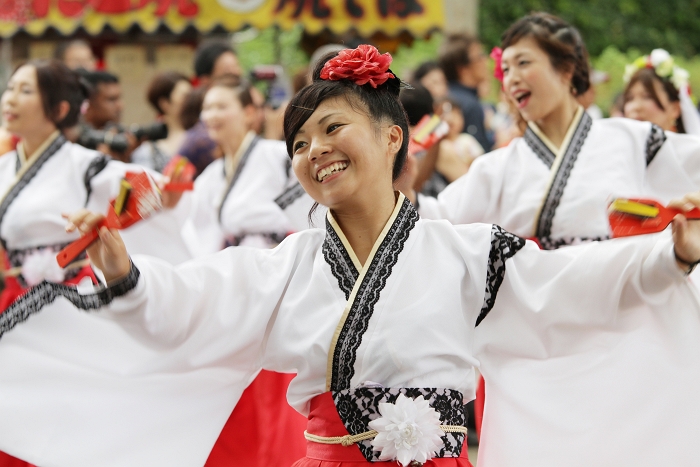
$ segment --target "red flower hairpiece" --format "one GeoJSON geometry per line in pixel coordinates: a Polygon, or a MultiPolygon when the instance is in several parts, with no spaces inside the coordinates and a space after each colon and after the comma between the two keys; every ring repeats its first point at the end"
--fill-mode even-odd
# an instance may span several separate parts
{"type": "Polygon", "coordinates": [[[490,56],[495,62],[494,73],[494,77],[502,83],[504,78],[504,75],[502,69],[502,56],[503,50],[499,47],[494,47],[491,52],[490,56]]]}
{"type": "Polygon", "coordinates": [[[364,85],[368,83],[374,88],[385,83],[389,78],[395,78],[394,74],[388,71],[393,57],[388,53],[382,54],[372,45],[363,44],[354,49],[345,49],[339,52],[337,56],[327,62],[321,71],[320,78],[326,80],[337,80],[348,79],[358,85],[364,85]]]}

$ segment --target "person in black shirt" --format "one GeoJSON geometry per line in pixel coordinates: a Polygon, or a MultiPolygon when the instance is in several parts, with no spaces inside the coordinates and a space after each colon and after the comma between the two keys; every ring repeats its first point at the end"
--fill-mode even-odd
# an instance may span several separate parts
{"type": "Polygon", "coordinates": [[[441,48],[439,56],[439,63],[448,81],[450,97],[457,102],[462,109],[464,117],[464,131],[474,136],[486,152],[490,151],[493,146],[493,142],[487,135],[484,122],[484,111],[480,102],[477,89],[480,83],[488,78],[486,57],[481,42],[477,39],[467,35],[461,34],[449,36],[441,48]]]}

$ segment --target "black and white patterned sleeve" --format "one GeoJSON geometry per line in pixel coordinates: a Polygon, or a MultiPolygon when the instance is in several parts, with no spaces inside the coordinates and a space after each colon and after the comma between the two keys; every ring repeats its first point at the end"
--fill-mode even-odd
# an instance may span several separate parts
{"type": "Polygon", "coordinates": [[[506,260],[514,256],[525,244],[525,240],[518,236],[510,233],[506,231],[498,225],[493,225],[491,232],[491,246],[487,269],[486,288],[483,305],[474,325],[478,326],[488,314],[494,306],[499,289],[503,281],[506,270],[506,260]]]}

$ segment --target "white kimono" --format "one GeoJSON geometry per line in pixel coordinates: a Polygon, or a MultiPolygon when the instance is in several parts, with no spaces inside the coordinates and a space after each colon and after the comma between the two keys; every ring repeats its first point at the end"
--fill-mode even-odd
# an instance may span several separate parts
{"type": "MultiPolygon", "coordinates": [[[[61,215],[73,213],[82,208],[105,214],[110,201],[118,194],[121,180],[127,171],[140,172],[142,167],[115,161],[100,153],[69,142],[56,131],[34,155],[25,156],[21,150],[11,152],[0,158],[0,203],[0,238],[5,249],[11,255],[20,254],[24,256],[35,248],[52,247],[57,252],[58,247],[76,240],[79,236],[78,232],[67,233],[65,229],[66,221],[61,215]],[[26,157],[33,159],[25,162],[26,157]]],[[[184,221],[182,207],[171,210],[164,210],[122,232],[125,242],[130,250],[159,257],[175,264],[191,259],[186,246],[179,232],[184,221]]],[[[187,210],[188,199],[184,199],[183,204],[187,210]]]]}
{"type": "MultiPolygon", "coordinates": [[[[251,377],[261,368],[298,374],[289,388],[289,403],[305,414],[312,398],[330,390],[349,433],[367,431],[367,423],[378,416],[376,403],[396,392],[424,395],[441,414],[444,424],[465,425],[464,403],[474,398],[474,367],[480,364],[474,349],[476,339],[495,340],[494,359],[504,353],[527,356],[562,338],[570,344],[562,353],[595,352],[588,340],[616,327],[620,314],[633,313],[640,302],[655,308],[668,303],[683,303],[700,310],[692,289],[674,261],[670,239],[649,237],[598,243],[552,252],[543,251],[494,225],[453,226],[444,221],[421,221],[410,203],[402,196],[363,268],[331,215],[324,230],[312,229],[289,236],[275,249],[230,248],[212,256],[174,267],[156,259],[136,256],[130,275],[110,288],[80,295],[70,290],[58,292],[83,309],[111,302],[108,309],[88,316],[113,318],[145,345],[168,355],[158,365],[124,368],[121,375],[144,384],[127,393],[118,385],[105,384],[105,390],[59,410],[45,401],[43,391],[67,391],[48,374],[31,394],[21,393],[21,380],[13,397],[0,399],[0,447],[8,450],[42,466],[145,466],[160,453],[168,455],[168,466],[202,465],[230,410],[251,377]],[[29,427],[24,416],[30,410],[36,415],[29,427]],[[491,320],[498,322],[483,333],[483,326],[491,320]],[[368,401],[368,394],[382,396],[368,401]]],[[[8,331],[1,342],[20,346],[29,323],[43,323],[50,339],[66,338],[49,326],[54,317],[42,311],[8,331]]],[[[69,383],[78,388],[97,373],[112,381],[102,365],[85,354],[66,363],[84,371],[69,383]]],[[[465,436],[460,433],[445,434],[443,457],[458,456],[465,436]]],[[[10,360],[0,360],[4,377],[21,379],[21,368],[10,360]]],[[[369,461],[378,458],[367,440],[358,446],[369,461]]]]}
{"type": "MultiPolygon", "coordinates": [[[[13,412],[23,419],[16,426],[21,432],[40,422],[41,405],[23,405],[38,395],[61,416],[54,419],[52,430],[59,431],[70,424],[73,408],[83,402],[91,404],[102,400],[91,396],[119,387],[129,388],[129,379],[109,379],[108,375],[120,375],[159,356],[124,333],[119,326],[80,311],[66,301],[56,300],[49,290],[66,286],[41,282],[34,291],[16,301],[11,312],[0,314],[0,353],[0,398],[7,401],[0,410],[0,419],[14,419],[13,412]],[[19,336],[4,335],[14,324],[40,310],[49,318],[49,322],[28,321],[19,336]],[[74,377],[86,374],[86,368],[92,368],[95,378],[89,382],[74,377]]],[[[110,199],[117,195],[121,179],[127,171],[142,171],[140,167],[114,161],[99,153],[71,143],[56,133],[27,161],[22,151],[9,153],[0,158],[0,191],[4,195],[0,201],[0,238],[15,268],[19,268],[30,258],[34,258],[35,269],[41,268],[35,260],[44,255],[44,267],[34,272],[54,281],[58,266],[54,257],[59,249],[79,237],[78,233],[67,233],[61,213],[71,213],[83,208],[105,213],[110,199]]],[[[155,255],[171,263],[180,263],[190,258],[180,234],[181,223],[176,210],[165,210],[122,232],[129,249],[155,255]]],[[[0,450],[28,459],[42,450],[27,453],[26,444],[14,442],[14,435],[3,432],[0,450]]],[[[83,445],[91,442],[89,436],[61,448],[79,453],[83,445]]],[[[104,433],[94,432],[91,436],[102,437],[104,433]]],[[[6,425],[5,430],[13,431],[12,425],[6,425]]],[[[120,396],[128,397],[128,388],[120,396]]]]}
{"type": "MultiPolygon", "coordinates": [[[[700,322],[695,306],[668,304],[661,315],[642,303],[634,313],[622,314],[614,327],[592,337],[588,345],[598,348],[596,352],[580,350],[561,336],[553,338],[534,353],[517,355],[493,352],[496,343],[477,337],[475,352],[481,359],[487,390],[478,465],[650,466],[655,465],[696,466],[695,441],[700,434],[700,404],[695,390],[700,384],[700,322]]],[[[535,125],[530,125],[523,138],[516,139],[507,147],[478,158],[465,176],[454,182],[435,199],[419,197],[420,215],[431,218],[445,218],[454,223],[491,222],[524,237],[536,237],[544,249],[611,237],[606,208],[611,196],[653,198],[664,203],[700,189],[700,138],[664,132],[652,124],[623,119],[594,120],[579,111],[560,150],[556,149],[535,125]]],[[[595,305],[583,299],[583,312],[594,312],[595,305]]],[[[518,332],[519,322],[511,321],[512,332],[518,332]]],[[[485,328],[496,324],[496,319],[484,324],[485,328]]]]}
{"type": "Polygon", "coordinates": [[[267,248],[278,244],[287,234],[310,227],[306,218],[313,201],[305,192],[290,169],[289,159],[283,142],[262,139],[249,132],[235,155],[218,159],[210,164],[195,181],[195,204],[184,230],[189,242],[191,251],[198,256],[218,251],[228,244],[267,248]]]}

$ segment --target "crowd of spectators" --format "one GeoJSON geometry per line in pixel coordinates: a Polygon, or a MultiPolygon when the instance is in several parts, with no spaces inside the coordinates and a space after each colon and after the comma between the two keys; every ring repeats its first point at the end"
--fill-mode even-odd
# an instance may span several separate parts
{"type": "MultiPolygon", "coordinates": [[[[105,70],[94,56],[89,43],[79,40],[58,44],[54,57],[80,73],[89,95],[79,125],[65,132],[71,140],[105,153],[116,159],[136,163],[161,172],[175,154],[187,157],[200,173],[214,160],[222,156],[221,145],[213,141],[201,116],[203,100],[209,86],[219,80],[237,83],[246,82],[238,56],[229,43],[221,41],[205,41],[196,49],[192,66],[195,75],[191,78],[173,70],[156,74],[147,87],[146,100],[155,113],[160,128],[145,128],[123,124],[121,120],[124,107],[123,90],[118,76],[105,70]]],[[[448,184],[466,173],[474,159],[491,150],[506,145],[518,132],[505,102],[495,106],[481,102],[490,84],[486,55],[482,44],[476,37],[460,34],[446,37],[435,59],[422,64],[415,69],[409,80],[413,89],[403,91],[401,98],[413,126],[426,115],[437,115],[447,124],[448,132],[436,145],[424,153],[414,155],[417,176],[414,189],[435,196],[448,184]]],[[[286,103],[274,102],[255,86],[251,86],[251,95],[256,112],[252,127],[255,132],[269,139],[283,139],[281,122],[286,103]]],[[[298,73],[287,83],[291,92],[296,93],[311,80],[307,68],[298,73]]],[[[343,49],[344,45],[330,44],[320,48],[311,58],[312,63],[328,52],[343,49]]]]}

